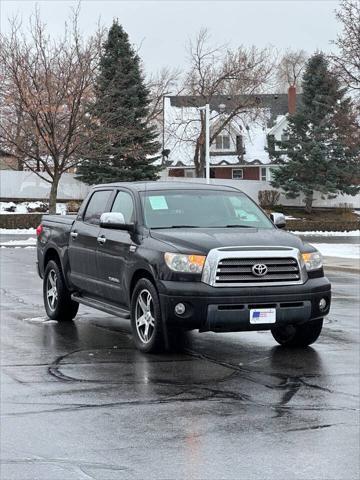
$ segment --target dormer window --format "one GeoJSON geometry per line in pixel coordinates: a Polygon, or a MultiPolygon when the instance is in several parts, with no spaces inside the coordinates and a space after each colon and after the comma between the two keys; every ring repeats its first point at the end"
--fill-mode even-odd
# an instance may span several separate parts
{"type": "Polygon", "coordinates": [[[219,150],[230,150],[230,136],[228,135],[218,135],[216,138],[216,149],[219,150]]]}

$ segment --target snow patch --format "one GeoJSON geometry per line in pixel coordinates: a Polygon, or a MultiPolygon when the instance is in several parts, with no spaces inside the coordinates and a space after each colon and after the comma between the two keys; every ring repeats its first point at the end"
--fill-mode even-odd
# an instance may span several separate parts
{"type": "Polygon", "coordinates": [[[326,256],[343,258],[360,259],[360,244],[338,244],[316,243],[312,243],[313,246],[320,251],[321,254],[326,257],[326,256]]]}
{"type": "MultiPolygon", "coordinates": [[[[38,201],[34,202],[22,202],[18,203],[10,202],[0,202],[0,214],[10,214],[14,213],[16,214],[37,213],[47,213],[41,211],[35,212],[33,211],[39,209],[40,211],[45,204],[49,203],[46,201],[38,201]]],[[[63,215],[67,213],[67,207],[66,203],[57,203],[56,208],[56,213],[63,215]]]]}
{"type": "Polygon", "coordinates": [[[58,323],[58,321],[49,319],[50,318],[44,317],[29,317],[31,318],[26,318],[22,320],[25,322],[34,323],[51,324],[58,323]]]}
{"type": "Polygon", "coordinates": [[[324,231],[292,231],[290,232],[296,235],[309,236],[319,236],[340,237],[360,237],[360,230],[355,230],[351,231],[344,232],[324,231]]]}
{"type": "Polygon", "coordinates": [[[0,228],[0,234],[5,234],[18,235],[16,234],[22,235],[26,234],[33,235],[31,234],[35,235],[36,234],[36,230],[35,228],[21,229],[22,228],[14,229],[0,228]]]}
{"type": "Polygon", "coordinates": [[[36,238],[30,237],[28,239],[18,240],[10,240],[6,242],[1,242],[0,244],[3,248],[3,246],[8,247],[24,246],[31,245],[36,245],[36,238]]]}

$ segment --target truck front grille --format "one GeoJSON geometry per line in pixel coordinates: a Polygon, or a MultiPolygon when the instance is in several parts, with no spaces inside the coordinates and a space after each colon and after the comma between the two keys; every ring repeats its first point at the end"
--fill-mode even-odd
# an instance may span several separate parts
{"type": "Polygon", "coordinates": [[[223,258],[218,261],[214,286],[233,286],[251,284],[270,284],[274,282],[281,283],[297,282],[301,280],[301,274],[297,259],[293,257],[269,258],[257,257],[259,258],[223,258]],[[262,266],[256,270],[255,266],[262,266]],[[258,274],[265,272],[265,274],[258,274]]]}

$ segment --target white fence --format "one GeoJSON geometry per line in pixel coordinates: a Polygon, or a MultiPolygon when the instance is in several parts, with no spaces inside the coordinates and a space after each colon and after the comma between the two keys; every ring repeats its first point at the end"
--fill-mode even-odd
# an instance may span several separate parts
{"type": "MultiPolygon", "coordinates": [[[[245,180],[217,179],[211,179],[209,183],[217,185],[224,185],[233,186],[241,190],[252,198],[254,201],[258,202],[258,192],[261,190],[279,190],[273,188],[267,181],[245,180]]],[[[336,208],[346,203],[346,204],[355,209],[360,209],[360,194],[354,196],[344,195],[340,195],[333,199],[322,199],[320,193],[315,192],[313,206],[318,207],[336,208]]],[[[302,195],[295,199],[287,199],[284,194],[281,194],[278,204],[288,206],[304,206],[304,198],[302,195]]],[[[206,179],[191,178],[164,177],[160,180],[173,181],[199,182],[204,183],[206,179]]]]}
{"type": "MultiPolygon", "coordinates": [[[[50,188],[50,184],[31,172],[24,172],[5,170],[0,170],[0,200],[4,201],[12,199],[15,200],[28,199],[41,200],[49,198],[50,188]]],[[[58,189],[58,200],[80,200],[84,198],[89,190],[89,186],[76,179],[74,174],[63,174],[58,189]]],[[[273,189],[267,181],[244,180],[210,179],[211,184],[235,186],[246,193],[254,200],[258,203],[258,191],[273,189]]],[[[345,203],[356,209],[360,209],[360,195],[352,196],[341,195],[333,199],[322,199],[320,194],[315,193],[313,207],[326,207],[333,208],[338,207],[345,203]]],[[[288,199],[281,193],[279,204],[290,206],[304,206],[302,195],[295,199],[288,199]]],[[[167,177],[164,171],[161,180],[174,181],[199,182],[204,183],[206,179],[167,177]]]]}
{"type": "MultiPolygon", "coordinates": [[[[0,170],[0,199],[4,201],[12,199],[15,200],[19,199],[44,200],[49,198],[51,184],[42,179],[33,172],[22,171],[0,170]]],[[[61,178],[58,189],[58,200],[80,200],[84,198],[89,190],[88,186],[76,179],[74,174],[64,173],[61,178]]]]}

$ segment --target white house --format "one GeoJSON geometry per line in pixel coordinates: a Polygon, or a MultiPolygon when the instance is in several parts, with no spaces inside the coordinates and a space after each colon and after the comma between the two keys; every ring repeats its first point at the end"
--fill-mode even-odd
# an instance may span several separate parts
{"type": "MultiPolygon", "coordinates": [[[[210,148],[210,174],[212,178],[245,180],[270,180],[271,174],[272,161],[267,148],[271,146],[274,139],[279,140],[283,137],[287,124],[287,115],[295,111],[296,103],[301,101],[301,95],[296,96],[295,88],[289,88],[289,94],[263,94],[246,98],[253,100],[251,104],[256,106],[246,108],[230,121],[227,125],[216,137],[210,148]]],[[[169,177],[191,177],[195,176],[194,161],[195,143],[200,131],[199,109],[202,105],[201,97],[181,96],[169,96],[164,98],[164,121],[163,134],[164,162],[167,167],[167,173],[169,177]]],[[[235,102],[239,103],[239,97],[215,96],[212,100],[210,106],[210,129],[213,134],[232,111],[235,102]]]]}

